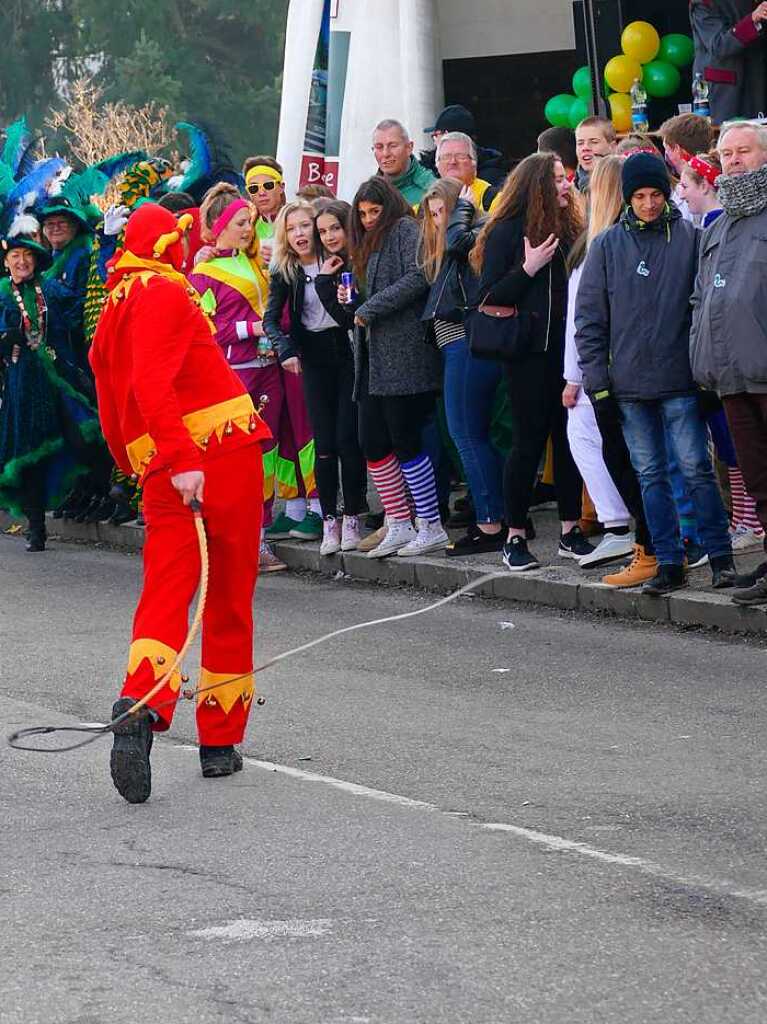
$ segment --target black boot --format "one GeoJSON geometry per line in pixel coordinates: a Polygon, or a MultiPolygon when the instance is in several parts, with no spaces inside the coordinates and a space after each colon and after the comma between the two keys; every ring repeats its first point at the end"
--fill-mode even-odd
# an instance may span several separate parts
{"type": "Polygon", "coordinates": [[[669,564],[659,564],[656,576],[644,584],[641,589],[641,593],[656,596],[663,596],[686,586],[687,582],[686,573],[684,566],[669,564]]]}
{"type": "Polygon", "coordinates": [[[214,778],[225,777],[242,770],[243,764],[242,756],[232,745],[226,746],[204,746],[200,745],[199,752],[202,774],[206,778],[214,778]]]}
{"type": "MultiPolygon", "coordinates": [[[[151,724],[151,714],[145,707],[114,728],[114,739],[110,759],[110,769],[113,782],[120,795],[129,803],[141,803],[147,800],[151,791],[151,767],[149,758],[153,739],[151,724]]],[[[112,720],[118,718],[130,709],[135,702],[132,698],[121,698],[112,705],[112,720]]]]}
{"type": "Polygon", "coordinates": [[[41,552],[45,550],[46,535],[45,520],[45,512],[41,509],[31,509],[26,512],[29,524],[26,549],[29,552],[41,552]]]}
{"type": "Polygon", "coordinates": [[[119,526],[132,522],[137,519],[137,513],[129,504],[116,503],[114,512],[108,521],[110,525],[119,526]]]}
{"type": "Polygon", "coordinates": [[[710,557],[709,561],[712,571],[712,587],[715,589],[722,589],[737,586],[737,571],[732,556],[726,554],[720,556],[710,557]]]}

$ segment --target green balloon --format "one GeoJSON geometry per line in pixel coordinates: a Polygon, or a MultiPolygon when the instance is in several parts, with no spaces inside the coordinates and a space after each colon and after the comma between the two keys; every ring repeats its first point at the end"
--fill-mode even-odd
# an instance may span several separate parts
{"type": "Polygon", "coordinates": [[[558,94],[550,98],[546,104],[544,113],[546,118],[552,126],[566,127],[570,127],[570,109],[576,97],[570,94],[558,94]]]}
{"type": "Polygon", "coordinates": [[[578,124],[587,117],[589,116],[589,105],[586,100],[580,97],[576,97],[572,102],[569,113],[569,126],[573,129],[577,128],[578,124]]]}
{"type": "Polygon", "coordinates": [[[591,74],[588,66],[581,66],[574,74],[572,80],[573,91],[577,97],[588,101],[591,97],[591,74]]]}
{"type": "Polygon", "coordinates": [[[649,96],[657,98],[667,98],[672,96],[679,90],[681,83],[681,77],[679,71],[674,65],[663,61],[656,60],[643,65],[643,84],[649,96]]]}
{"type": "Polygon", "coordinates": [[[685,34],[673,33],[662,37],[660,48],[657,58],[660,62],[665,62],[680,68],[688,67],[694,61],[694,43],[691,37],[685,34]]]}

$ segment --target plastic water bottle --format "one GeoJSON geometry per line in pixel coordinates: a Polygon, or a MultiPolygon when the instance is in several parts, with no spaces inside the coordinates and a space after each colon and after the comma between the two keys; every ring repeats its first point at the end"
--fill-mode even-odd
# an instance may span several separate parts
{"type": "Polygon", "coordinates": [[[632,131],[640,133],[646,133],[649,129],[649,123],[647,113],[647,91],[639,79],[635,79],[631,89],[632,117],[632,131]]]}
{"type": "Polygon", "coordinates": [[[701,73],[696,73],[694,77],[692,89],[692,97],[693,101],[692,106],[693,113],[701,117],[710,118],[709,85],[701,73]]]}

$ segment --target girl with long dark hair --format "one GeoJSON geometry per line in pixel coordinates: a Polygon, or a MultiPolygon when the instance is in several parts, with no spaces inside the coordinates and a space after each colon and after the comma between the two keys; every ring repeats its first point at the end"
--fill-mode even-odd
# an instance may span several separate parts
{"type": "MultiPolygon", "coordinates": [[[[418,264],[419,229],[410,206],[384,178],[376,176],[363,183],[354,198],[350,223],[350,254],[359,296],[354,305],[355,396],[359,404],[359,426],[362,449],[386,515],[386,533],[378,546],[368,552],[368,557],[408,556],[444,548],[449,542],[440,519],[434,471],[431,460],[423,449],[422,432],[434,409],[435,397],[441,385],[441,367],[438,351],[425,343],[421,318],[429,286],[418,264]],[[416,527],[411,524],[408,490],[415,509],[416,527]]],[[[349,305],[350,294],[339,287],[339,302],[349,305]]]]}
{"type": "Polygon", "coordinates": [[[480,278],[478,294],[480,302],[495,306],[516,307],[528,333],[526,352],[506,367],[512,426],[512,446],[504,467],[504,493],[509,536],[503,550],[503,560],[509,571],[523,571],[540,566],[526,545],[526,523],[537,471],[548,437],[552,436],[555,480],[561,525],[559,556],[578,559],[593,551],[578,527],[581,510],[582,481],[568,446],[566,412],[561,403],[567,294],[566,258],[570,247],[582,230],[582,216],[563,165],[553,153],[535,154],[522,161],[508,178],[472,252],[470,262],[480,278]]]}

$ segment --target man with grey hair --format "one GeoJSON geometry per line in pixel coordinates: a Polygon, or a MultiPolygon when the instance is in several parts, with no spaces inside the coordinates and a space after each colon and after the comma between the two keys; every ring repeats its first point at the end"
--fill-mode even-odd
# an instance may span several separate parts
{"type": "Polygon", "coordinates": [[[436,154],[436,167],[441,178],[451,178],[457,180],[470,189],[474,205],[481,210],[488,210],[491,202],[497,192],[489,183],[477,177],[477,152],[475,144],[468,134],[456,131],[443,134],[437,141],[436,154]]]}
{"type": "MultiPolygon", "coordinates": [[[[755,499],[758,519],[767,532],[767,309],[767,129],[754,122],[733,122],[722,127],[718,145],[723,174],[717,179],[718,195],[723,212],[703,234],[695,289],[692,299],[691,363],[695,380],[702,387],[720,394],[735,447],[738,461],[748,493],[755,499]]],[[[753,573],[738,579],[742,588],[733,592],[733,601],[742,604],[767,603],[767,561],[753,573]]]]}
{"type": "Polygon", "coordinates": [[[413,155],[413,143],[406,128],[396,119],[384,119],[374,128],[372,149],[380,172],[411,206],[417,207],[429,186],[436,180],[433,174],[417,162],[413,155]]]}

